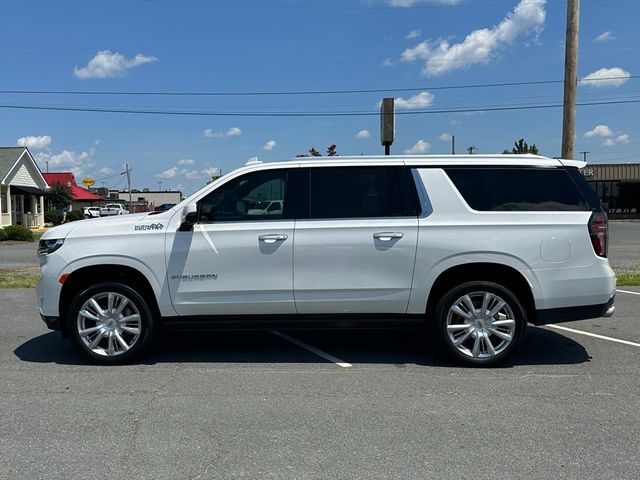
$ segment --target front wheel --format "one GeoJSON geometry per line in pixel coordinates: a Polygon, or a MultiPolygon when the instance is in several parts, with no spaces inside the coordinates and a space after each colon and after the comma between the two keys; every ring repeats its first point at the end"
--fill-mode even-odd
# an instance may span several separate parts
{"type": "Polygon", "coordinates": [[[95,362],[105,364],[119,364],[128,362],[140,356],[149,348],[154,332],[154,319],[148,304],[138,292],[124,284],[113,282],[95,284],[83,291],[71,303],[67,318],[69,335],[78,348],[95,362]]]}
{"type": "Polygon", "coordinates": [[[507,288],[493,282],[473,281],[454,287],[441,298],[436,308],[439,335],[447,351],[455,358],[466,364],[480,366],[489,365],[503,360],[511,354],[525,333],[527,323],[525,311],[517,298],[507,288]]]}

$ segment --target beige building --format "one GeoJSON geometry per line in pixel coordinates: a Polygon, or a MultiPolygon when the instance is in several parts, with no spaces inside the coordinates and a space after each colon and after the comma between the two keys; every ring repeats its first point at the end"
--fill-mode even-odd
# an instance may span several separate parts
{"type": "Polygon", "coordinates": [[[49,187],[34,159],[26,147],[0,147],[0,227],[11,225],[23,225],[30,228],[44,227],[44,199],[49,187]]]}
{"type": "Polygon", "coordinates": [[[600,199],[603,205],[610,213],[633,214],[640,214],[640,164],[636,163],[631,164],[588,164],[581,172],[600,199]]]}

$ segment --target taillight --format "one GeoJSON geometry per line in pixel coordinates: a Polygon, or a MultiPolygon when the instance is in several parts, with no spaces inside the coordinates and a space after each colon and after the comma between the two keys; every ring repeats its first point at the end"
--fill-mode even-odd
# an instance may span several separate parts
{"type": "Polygon", "coordinates": [[[608,249],[608,220],[607,215],[603,212],[594,212],[589,220],[588,227],[590,238],[596,255],[607,258],[608,249]]]}

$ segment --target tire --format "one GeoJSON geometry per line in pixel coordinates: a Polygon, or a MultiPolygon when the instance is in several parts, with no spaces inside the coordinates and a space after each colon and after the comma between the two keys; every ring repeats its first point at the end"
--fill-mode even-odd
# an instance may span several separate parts
{"type": "Polygon", "coordinates": [[[114,282],[106,282],[90,286],[75,297],[69,308],[67,318],[67,331],[74,344],[88,357],[94,362],[102,364],[120,364],[127,363],[143,355],[151,345],[156,328],[152,312],[148,304],[138,292],[125,284],[114,282]],[[112,314],[107,314],[110,307],[112,314]]]}
{"type": "Polygon", "coordinates": [[[447,292],[438,303],[435,311],[439,337],[447,353],[455,359],[467,365],[478,366],[487,366],[503,361],[511,355],[525,334],[527,325],[526,313],[521,303],[513,293],[503,286],[496,283],[484,281],[473,281],[456,286],[447,292]]]}

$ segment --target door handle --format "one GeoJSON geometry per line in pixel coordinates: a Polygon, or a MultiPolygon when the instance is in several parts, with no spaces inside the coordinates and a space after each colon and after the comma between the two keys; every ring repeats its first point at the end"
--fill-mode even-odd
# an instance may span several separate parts
{"type": "Polygon", "coordinates": [[[263,242],[268,244],[272,244],[277,242],[286,240],[289,236],[285,234],[265,234],[263,235],[259,235],[258,239],[263,242]]]}
{"type": "Polygon", "coordinates": [[[379,232],[373,234],[374,239],[375,239],[383,241],[389,241],[393,239],[399,239],[403,237],[403,233],[399,232],[379,232]]]}

